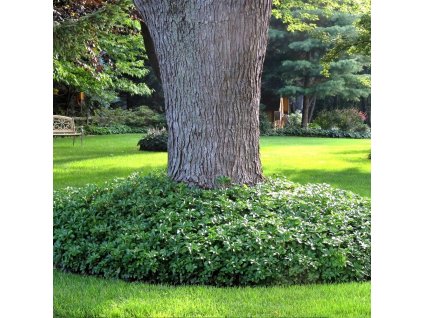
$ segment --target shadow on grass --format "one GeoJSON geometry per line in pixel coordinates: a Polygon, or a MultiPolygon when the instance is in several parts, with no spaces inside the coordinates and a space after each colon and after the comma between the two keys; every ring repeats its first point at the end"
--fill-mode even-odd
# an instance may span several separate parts
{"type": "Polygon", "coordinates": [[[366,150],[360,149],[356,150],[332,151],[328,153],[332,154],[337,157],[342,159],[345,162],[352,163],[365,164],[371,164],[371,162],[368,157],[369,154],[371,150],[370,149],[366,150]]]}
{"type": "Polygon", "coordinates": [[[338,151],[334,151],[330,152],[330,153],[338,155],[356,155],[358,154],[363,155],[363,153],[367,154],[371,151],[369,147],[368,151],[363,149],[350,150],[338,151]]]}

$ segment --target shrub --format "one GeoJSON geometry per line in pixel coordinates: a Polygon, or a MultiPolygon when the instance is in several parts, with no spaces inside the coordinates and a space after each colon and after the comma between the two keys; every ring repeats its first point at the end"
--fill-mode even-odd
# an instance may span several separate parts
{"type": "Polygon", "coordinates": [[[323,110],[318,115],[314,121],[315,124],[319,125],[322,129],[327,130],[337,127],[337,123],[338,121],[336,116],[335,111],[331,111],[323,110]]]}
{"type": "Polygon", "coordinates": [[[313,137],[339,138],[345,138],[364,139],[371,138],[371,134],[370,129],[366,132],[344,131],[337,129],[330,129],[328,130],[316,128],[278,128],[273,130],[266,135],[271,136],[290,136],[313,137]]]}
{"type": "Polygon", "coordinates": [[[336,189],[324,184],[312,184],[302,185],[279,179],[270,179],[254,187],[240,186],[210,190],[191,188],[184,184],[173,182],[163,175],[140,176],[135,174],[125,179],[117,179],[102,186],[88,185],[82,188],[68,188],[54,192],[54,265],[61,270],[110,278],[118,278],[130,281],[138,280],[147,282],[173,284],[250,285],[263,284],[291,284],[363,281],[370,279],[370,201],[348,191],[336,189]]]}
{"type": "Polygon", "coordinates": [[[267,134],[268,133],[273,129],[272,124],[268,117],[266,113],[263,109],[266,106],[262,105],[261,105],[260,109],[259,118],[259,124],[260,134],[263,135],[267,134]]]}
{"type": "Polygon", "coordinates": [[[147,106],[140,106],[140,107],[128,110],[120,108],[103,108],[95,110],[92,119],[92,125],[100,127],[108,127],[118,125],[125,125],[134,128],[163,127],[165,127],[166,123],[164,115],[158,113],[151,109],[147,106]]]}
{"type": "Polygon", "coordinates": [[[321,126],[320,126],[316,123],[310,123],[308,126],[308,128],[313,129],[322,129],[321,126]]]}
{"type": "Polygon", "coordinates": [[[366,118],[365,114],[353,108],[349,108],[347,109],[337,109],[329,111],[325,110],[319,113],[314,122],[319,125],[324,129],[329,129],[338,128],[344,131],[358,131],[355,129],[363,130],[365,124],[363,123],[366,118]]]}
{"type": "Polygon", "coordinates": [[[165,128],[159,129],[154,129],[156,128],[152,129],[149,129],[146,136],[140,139],[137,145],[140,147],[140,150],[155,151],[167,151],[168,134],[165,128]]]}
{"type": "Polygon", "coordinates": [[[302,123],[302,115],[301,111],[297,111],[288,115],[288,119],[285,127],[288,128],[300,128],[302,123]]]}
{"type": "Polygon", "coordinates": [[[128,126],[120,124],[115,124],[105,127],[104,127],[93,125],[88,125],[84,126],[84,130],[86,134],[95,135],[99,135],[118,134],[122,134],[140,132],[146,132],[144,131],[138,131],[141,129],[137,129],[137,131],[134,131],[134,129],[128,126]]]}
{"type": "Polygon", "coordinates": [[[358,132],[360,132],[365,133],[370,131],[370,129],[368,125],[364,123],[360,123],[362,124],[355,126],[357,127],[354,127],[353,131],[358,132]]]}
{"type": "Polygon", "coordinates": [[[126,125],[133,127],[166,127],[167,124],[165,116],[154,111],[147,106],[142,106],[135,108],[132,112],[132,116],[128,117],[126,121],[126,125]]]}

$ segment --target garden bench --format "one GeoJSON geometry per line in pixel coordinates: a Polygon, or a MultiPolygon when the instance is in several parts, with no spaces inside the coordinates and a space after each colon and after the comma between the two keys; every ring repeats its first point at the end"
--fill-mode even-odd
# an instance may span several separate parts
{"type": "Polygon", "coordinates": [[[53,136],[73,136],[73,144],[74,146],[76,136],[80,136],[81,140],[81,144],[82,144],[83,134],[83,127],[76,127],[75,124],[74,119],[70,117],[63,116],[57,115],[53,115],[53,136]],[[77,128],[79,128],[80,132],[77,131],[77,128]]]}

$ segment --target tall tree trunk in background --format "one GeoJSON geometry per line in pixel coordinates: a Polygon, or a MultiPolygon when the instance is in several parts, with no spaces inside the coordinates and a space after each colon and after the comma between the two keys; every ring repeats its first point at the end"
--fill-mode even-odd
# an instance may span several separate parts
{"type": "Polygon", "coordinates": [[[292,112],[301,111],[302,111],[303,106],[303,102],[304,96],[302,95],[295,97],[294,103],[292,104],[293,106],[292,112]]]}
{"type": "Polygon", "coordinates": [[[165,100],[166,114],[169,131],[168,150],[168,175],[174,180],[205,188],[217,187],[217,177],[229,177],[233,183],[254,185],[263,179],[259,151],[259,108],[261,75],[267,42],[267,33],[271,7],[271,0],[176,0],[133,0],[139,10],[152,38],[159,65],[165,100]]]}
{"type": "Polygon", "coordinates": [[[310,123],[312,119],[316,103],[316,99],[317,99],[316,95],[313,95],[310,99],[309,113],[308,116],[308,123],[310,123]]]}
{"type": "MultiPolygon", "coordinates": [[[[303,100],[302,119],[301,127],[303,128],[307,128],[308,127],[309,119],[310,104],[311,100],[311,96],[305,94],[303,100]]],[[[305,76],[303,84],[304,89],[306,90],[311,85],[311,81],[309,77],[307,76],[305,76]]]]}
{"type": "Polygon", "coordinates": [[[304,95],[303,104],[302,116],[302,120],[301,127],[303,128],[307,128],[308,126],[309,120],[308,120],[310,104],[310,99],[311,99],[309,95],[304,95]]]}
{"type": "Polygon", "coordinates": [[[371,95],[369,95],[366,99],[366,109],[367,117],[366,122],[371,128],[371,95]]]}

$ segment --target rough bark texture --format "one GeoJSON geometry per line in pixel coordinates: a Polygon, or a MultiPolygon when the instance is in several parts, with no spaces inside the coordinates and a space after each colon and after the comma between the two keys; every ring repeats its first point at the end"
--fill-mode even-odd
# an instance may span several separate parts
{"type": "Polygon", "coordinates": [[[175,180],[206,188],[217,187],[219,177],[229,177],[233,183],[244,184],[254,184],[262,180],[262,170],[259,155],[259,108],[261,76],[267,41],[267,33],[271,7],[271,0],[160,0],[135,0],[136,5],[149,29],[159,64],[165,99],[166,115],[169,129],[168,152],[168,175],[175,180]]]}

